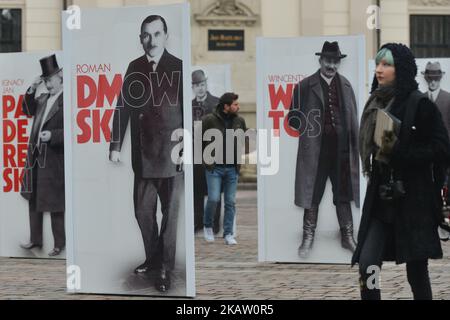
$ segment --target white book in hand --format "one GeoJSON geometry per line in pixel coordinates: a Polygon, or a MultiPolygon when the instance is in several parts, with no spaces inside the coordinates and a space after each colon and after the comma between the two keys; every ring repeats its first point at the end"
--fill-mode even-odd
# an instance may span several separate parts
{"type": "Polygon", "coordinates": [[[401,122],[400,120],[388,112],[378,108],[376,120],[376,125],[374,135],[374,141],[377,146],[381,148],[382,142],[382,138],[384,131],[393,132],[398,136],[400,130],[401,122]]]}

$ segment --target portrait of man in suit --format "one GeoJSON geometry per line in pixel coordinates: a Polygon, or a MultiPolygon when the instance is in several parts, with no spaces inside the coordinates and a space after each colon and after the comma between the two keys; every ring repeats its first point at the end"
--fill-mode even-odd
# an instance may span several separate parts
{"type": "Polygon", "coordinates": [[[192,72],[192,87],[195,97],[192,101],[193,113],[193,121],[200,121],[203,116],[207,114],[212,113],[219,102],[219,98],[211,94],[208,90],[208,79],[204,71],[200,69],[192,72]]]}
{"type": "Polygon", "coordinates": [[[428,62],[424,71],[421,72],[425,79],[428,85],[428,89],[427,94],[431,101],[432,101],[436,104],[442,115],[443,121],[450,135],[450,93],[446,91],[441,88],[441,81],[446,72],[442,71],[440,63],[437,61],[435,62],[428,62]]]}
{"type": "Polygon", "coordinates": [[[65,232],[64,223],[65,201],[64,168],[64,138],[63,115],[63,81],[62,70],[58,65],[55,54],[40,60],[42,75],[29,87],[24,96],[22,107],[23,113],[33,118],[33,122],[28,144],[26,163],[23,176],[21,194],[29,203],[30,235],[30,243],[20,245],[24,249],[42,248],[43,243],[43,212],[51,212],[51,223],[54,240],[54,247],[48,256],[58,256],[65,247],[65,232]],[[48,92],[37,96],[37,89],[43,83],[48,92]]]}
{"type": "MultiPolygon", "coordinates": [[[[219,103],[219,98],[211,94],[208,90],[208,80],[204,71],[200,69],[192,72],[192,89],[195,97],[192,101],[192,107],[194,126],[197,121],[201,121],[202,117],[213,112],[219,103]]],[[[194,230],[197,231],[203,230],[203,220],[205,204],[204,198],[207,193],[207,189],[205,171],[203,164],[194,164],[194,230]]],[[[219,233],[220,227],[221,201],[218,205],[214,218],[214,228],[213,226],[214,233],[219,233]]]]}
{"type": "MultiPolygon", "coordinates": [[[[442,71],[440,63],[438,61],[434,62],[429,61],[426,66],[424,71],[421,72],[428,86],[427,94],[430,100],[434,102],[438,108],[441,113],[444,124],[450,137],[450,93],[447,91],[441,88],[441,81],[446,72],[442,71]]],[[[441,239],[448,239],[450,230],[446,229],[444,224],[440,226],[444,226],[444,230],[439,229],[441,239]]],[[[450,169],[447,169],[447,181],[450,174],[450,169]]],[[[447,197],[447,201],[449,201],[450,194],[447,197]]]]}
{"type": "Polygon", "coordinates": [[[358,146],[358,125],[357,106],[354,91],[349,81],[342,75],[338,71],[341,61],[347,56],[341,53],[338,42],[327,42],[323,44],[322,51],[315,54],[319,57],[320,67],[318,71],[298,83],[295,88],[288,117],[289,125],[300,132],[295,177],[295,205],[304,208],[302,243],[298,249],[298,253],[301,258],[307,258],[313,246],[315,231],[317,225],[319,209],[328,178],[331,180],[333,198],[341,233],[341,246],[353,252],[356,246],[353,234],[354,230],[351,206],[351,201],[355,201],[357,208],[359,204],[359,169],[358,146]],[[304,128],[306,122],[301,120],[310,115],[316,115],[315,120],[309,123],[308,128],[304,128]],[[312,131],[309,125],[314,126],[312,131]]]}
{"type": "Polygon", "coordinates": [[[109,159],[113,162],[119,162],[121,150],[127,127],[130,125],[132,162],[134,174],[134,204],[135,216],[141,232],[145,251],[146,260],[134,270],[136,274],[149,275],[151,271],[156,271],[155,288],[162,292],[169,290],[171,283],[171,276],[175,263],[178,215],[180,204],[180,196],[184,187],[184,174],[180,164],[172,161],[171,154],[172,150],[183,139],[172,141],[171,136],[174,130],[183,128],[182,61],[166,50],[169,36],[166,20],[160,15],[150,15],[142,21],[139,35],[144,54],[130,63],[126,72],[120,96],[114,114],[109,159]],[[159,197],[161,205],[162,221],[159,227],[157,221],[157,201],[159,197]]]}

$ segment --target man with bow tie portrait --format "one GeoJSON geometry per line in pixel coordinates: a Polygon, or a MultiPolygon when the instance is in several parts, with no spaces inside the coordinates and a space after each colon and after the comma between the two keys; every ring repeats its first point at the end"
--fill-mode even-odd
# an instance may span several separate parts
{"type": "Polygon", "coordinates": [[[64,168],[63,88],[63,79],[62,70],[58,65],[55,54],[40,60],[42,74],[28,89],[24,96],[22,110],[25,115],[34,118],[28,144],[26,164],[24,170],[23,181],[21,195],[29,201],[30,237],[29,243],[20,245],[23,249],[30,250],[34,248],[43,248],[43,212],[51,212],[51,223],[54,240],[54,247],[48,256],[56,256],[60,255],[65,246],[65,232],[64,223],[65,201],[64,168]],[[48,92],[36,96],[38,88],[43,83],[48,92]]]}
{"type": "Polygon", "coordinates": [[[146,276],[156,271],[155,288],[162,293],[170,289],[171,283],[171,275],[175,265],[178,214],[180,209],[180,200],[184,186],[184,176],[182,166],[171,159],[171,151],[183,140],[172,141],[172,132],[183,127],[182,61],[168,52],[166,48],[169,38],[168,27],[165,19],[158,15],[150,15],[141,23],[139,39],[145,54],[130,63],[126,72],[121,92],[114,114],[109,159],[116,164],[120,161],[120,153],[128,125],[130,123],[132,163],[134,174],[134,211],[142,236],[145,252],[145,261],[134,269],[135,274],[146,276]],[[162,221],[158,227],[157,210],[158,197],[161,204],[162,221]]]}

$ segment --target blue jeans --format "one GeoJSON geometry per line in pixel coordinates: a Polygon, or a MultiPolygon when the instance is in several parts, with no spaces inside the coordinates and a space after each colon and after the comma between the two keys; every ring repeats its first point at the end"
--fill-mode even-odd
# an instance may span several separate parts
{"type": "Polygon", "coordinates": [[[207,228],[213,228],[213,217],[220,200],[222,184],[223,184],[224,200],[225,204],[224,223],[224,237],[227,235],[233,235],[233,229],[235,213],[235,201],[238,179],[238,174],[235,166],[226,166],[216,165],[212,171],[206,170],[206,176],[208,192],[208,197],[204,213],[204,226],[207,228]]]}

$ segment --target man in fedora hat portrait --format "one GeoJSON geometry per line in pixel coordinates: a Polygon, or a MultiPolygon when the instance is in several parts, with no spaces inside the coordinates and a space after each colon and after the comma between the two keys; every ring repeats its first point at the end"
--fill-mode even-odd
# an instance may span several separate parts
{"type": "Polygon", "coordinates": [[[203,70],[199,69],[192,72],[192,89],[195,97],[192,101],[193,113],[193,121],[200,121],[203,116],[207,114],[212,113],[219,102],[219,98],[211,94],[208,90],[208,78],[203,70]]]}
{"type": "MultiPolygon", "coordinates": [[[[219,103],[219,98],[211,94],[208,90],[207,76],[203,70],[199,69],[192,72],[192,89],[195,97],[192,101],[192,108],[194,125],[195,127],[196,121],[201,121],[202,117],[213,112],[219,103]]],[[[203,164],[194,164],[194,230],[197,231],[203,230],[203,220],[205,203],[204,199],[207,194],[207,189],[205,173],[203,164]]],[[[217,207],[217,209],[214,218],[214,228],[213,226],[214,233],[218,233],[220,230],[221,201],[217,207]]]]}
{"type": "Polygon", "coordinates": [[[54,248],[48,256],[58,256],[65,247],[65,232],[64,223],[65,201],[64,168],[64,137],[63,114],[63,81],[62,70],[57,64],[56,54],[40,59],[42,74],[29,88],[25,94],[21,110],[28,116],[34,118],[28,144],[26,164],[24,171],[21,194],[29,203],[30,237],[30,243],[20,245],[24,249],[42,248],[43,243],[43,212],[50,212],[52,231],[54,239],[54,248]],[[48,92],[36,96],[37,89],[43,83],[48,92]]]}
{"type": "Polygon", "coordinates": [[[341,61],[347,55],[341,53],[338,43],[326,41],[323,45],[322,51],[317,53],[320,66],[319,70],[296,85],[293,95],[290,110],[288,116],[289,125],[300,132],[297,158],[295,184],[295,205],[304,208],[303,227],[303,238],[297,254],[302,258],[307,258],[313,246],[315,231],[317,225],[319,208],[324,192],[329,177],[332,185],[333,198],[341,233],[341,246],[351,252],[355,250],[356,245],[353,235],[353,222],[351,206],[351,200],[359,207],[359,184],[358,127],[357,106],[354,92],[350,83],[345,77],[338,73],[341,61]],[[307,115],[312,113],[317,114],[316,120],[320,127],[316,134],[312,134],[307,130],[302,130],[302,115],[307,115]]]}
{"type": "Polygon", "coordinates": [[[427,63],[425,70],[421,72],[425,79],[428,85],[428,90],[427,94],[430,100],[436,104],[442,115],[443,121],[450,135],[450,93],[446,91],[441,88],[441,83],[442,77],[446,74],[441,70],[441,66],[438,61],[434,62],[431,61],[427,63]]]}
{"type": "MultiPolygon", "coordinates": [[[[434,102],[438,108],[441,113],[444,124],[450,138],[450,93],[446,91],[441,88],[441,82],[445,72],[442,71],[440,63],[438,61],[434,62],[429,61],[426,65],[425,70],[421,72],[428,86],[427,94],[430,100],[434,102]]],[[[439,232],[443,240],[444,239],[448,238],[449,232],[439,228],[439,232]]],[[[450,169],[447,169],[447,176],[446,181],[448,181],[450,174],[450,169]]],[[[450,194],[447,197],[447,203],[450,199],[450,194]]]]}

